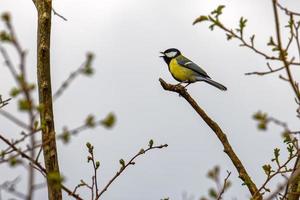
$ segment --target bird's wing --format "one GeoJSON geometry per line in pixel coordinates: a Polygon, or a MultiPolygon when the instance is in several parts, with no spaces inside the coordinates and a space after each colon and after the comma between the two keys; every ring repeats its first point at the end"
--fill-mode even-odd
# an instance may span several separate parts
{"type": "Polygon", "coordinates": [[[208,74],[200,67],[196,64],[187,58],[182,55],[181,55],[176,58],[176,59],[179,65],[180,64],[182,66],[187,68],[191,70],[204,77],[208,77],[209,78],[208,74]]]}

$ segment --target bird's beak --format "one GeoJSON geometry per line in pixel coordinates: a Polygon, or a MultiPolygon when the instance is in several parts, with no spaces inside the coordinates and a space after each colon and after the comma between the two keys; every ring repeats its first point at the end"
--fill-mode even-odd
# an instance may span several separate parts
{"type": "Polygon", "coordinates": [[[165,56],[164,52],[159,52],[163,55],[158,56],[161,57],[165,57],[165,56]]]}

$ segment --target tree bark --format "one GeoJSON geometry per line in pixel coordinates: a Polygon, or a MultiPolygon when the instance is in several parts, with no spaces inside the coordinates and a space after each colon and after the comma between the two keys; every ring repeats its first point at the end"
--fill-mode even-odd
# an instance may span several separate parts
{"type": "MultiPolygon", "coordinates": [[[[55,174],[56,177],[60,178],[60,174],[59,169],[57,152],[55,136],[55,130],[52,103],[51,77],[50,72],[50,46],[51,26],[51,22],[52,0],[36,0],[35,3],[37,9],[38,15],[37,45],[37,74],[38,82],[39,102],[41,106],[40,117],[42,128],[42,135],[44,160],[46,169],[47,175],[51,174],[55,174]]],[[[49,200],[61,200],[62,196],[61,187],[54,181],[49,179],[49,176],[47,177],[48,195],[49,200]]]]}

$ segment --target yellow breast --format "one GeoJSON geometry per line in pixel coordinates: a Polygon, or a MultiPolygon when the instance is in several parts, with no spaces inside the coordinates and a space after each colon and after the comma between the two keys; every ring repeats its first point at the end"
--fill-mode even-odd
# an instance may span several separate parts
{"type": "Polygon", "coordinates": [[[177,63],[176,59],[172,59],[170,63],[169,64],[169,70],[173,76],[176,80],[181,82],[185,81],[189,81],[193,82],[195,81],[194,72],[191,70],[187,68],[183,67],[177,63]]]}

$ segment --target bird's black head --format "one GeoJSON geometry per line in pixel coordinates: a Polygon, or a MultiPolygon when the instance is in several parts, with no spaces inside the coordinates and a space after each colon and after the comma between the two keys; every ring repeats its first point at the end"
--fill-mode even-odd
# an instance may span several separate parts
{"type": "Polygon", "coordinates": [[[171,60],[172,59],[180,55],[181,55],[181,53],[178,49],[174,48],[170,48],[166,50],[163,52],[159,52],[163,55],[159,56],[162,57],[167,64],[169,64],[171,60]]]}

